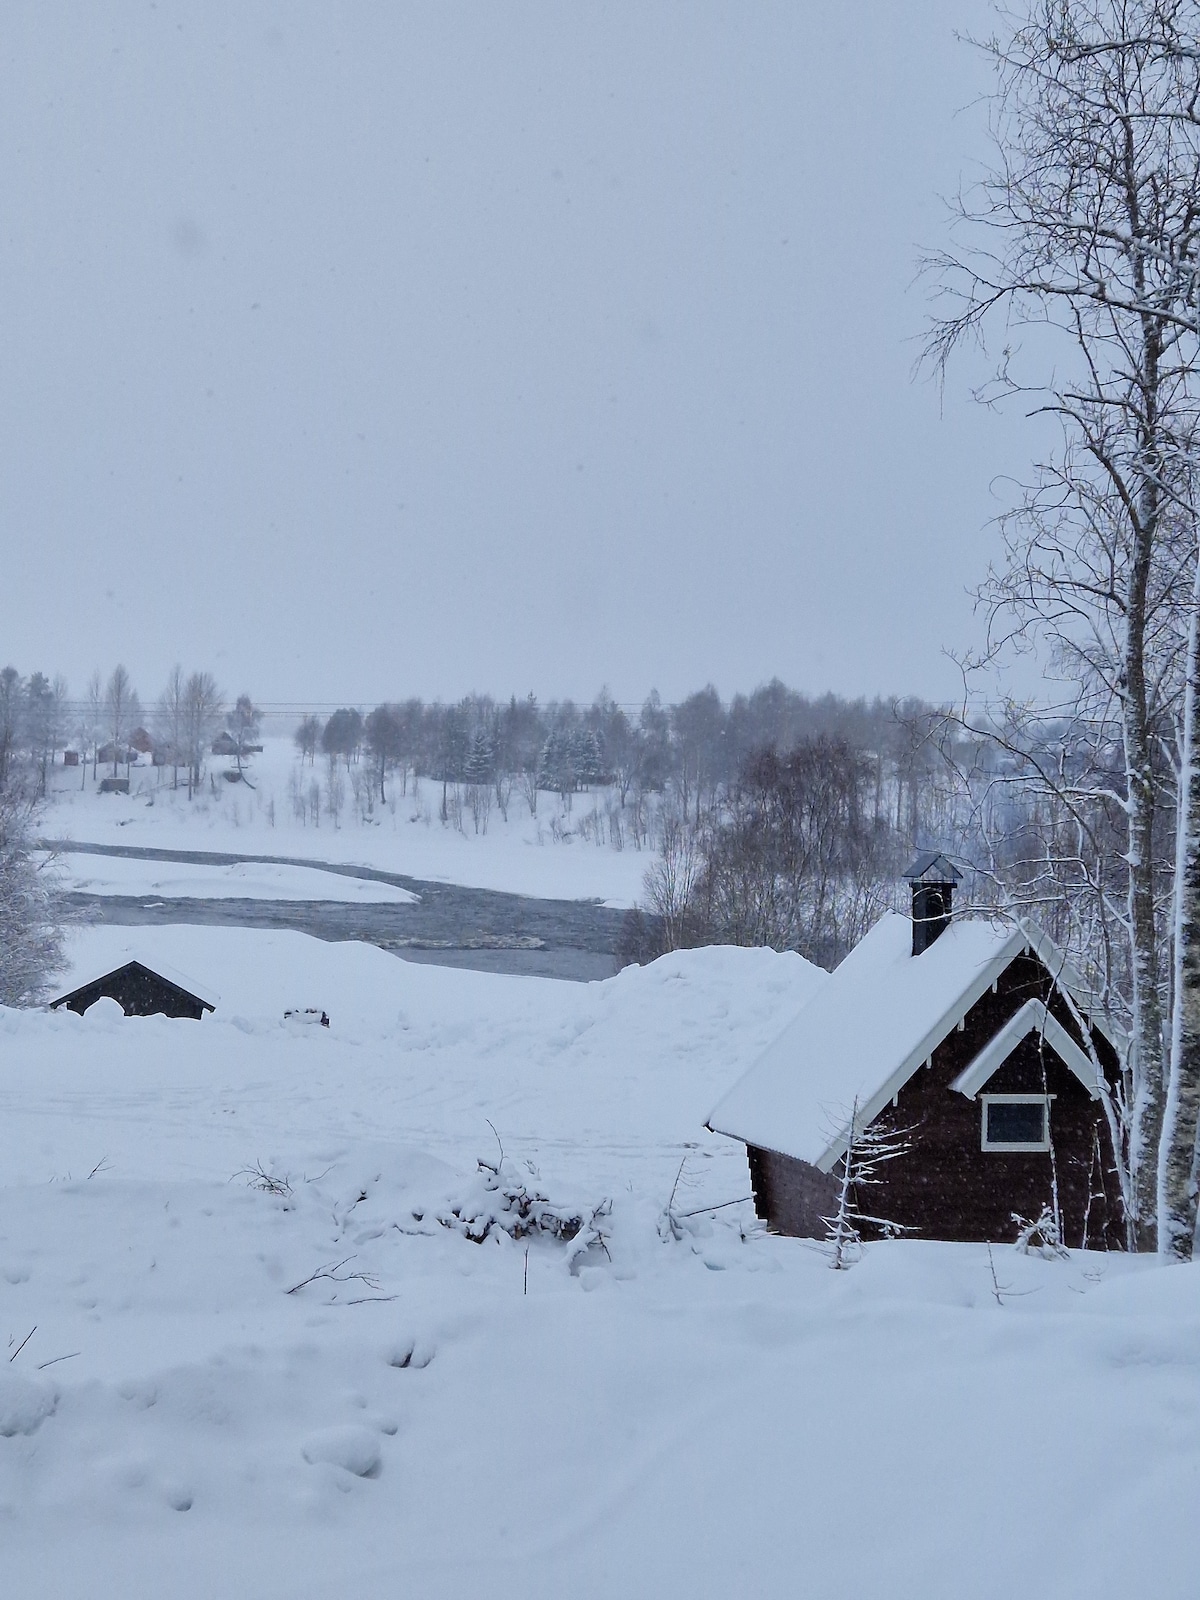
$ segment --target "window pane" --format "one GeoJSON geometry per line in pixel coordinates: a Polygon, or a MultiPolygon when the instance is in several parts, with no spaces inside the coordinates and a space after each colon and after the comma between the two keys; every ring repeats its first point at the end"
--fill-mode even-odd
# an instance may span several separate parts
{"type": "Polygon", "coordinates": [[[1041,1144],[1045,1142],[1043,1101],[1031,1102],[988,1102],[987,1107],[987,1143],[1014,1144],[1041,1144]]]}

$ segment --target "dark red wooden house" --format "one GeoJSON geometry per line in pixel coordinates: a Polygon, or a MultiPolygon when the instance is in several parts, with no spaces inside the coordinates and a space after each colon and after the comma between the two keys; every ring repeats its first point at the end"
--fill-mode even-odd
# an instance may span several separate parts
{"type": "Polygon", "coordinates": [[[921,1237],[968,1241],[1011,1241],[1017,1232],[1013,1217],[1036,1218],[1057,1189],[1065,1243],[1122,1249],[1124,1234],[1110,1127],[1111,1094],[1118,1080],[1121,1040],[1051,940],[1028,922],[953,915],[952,898],[959,875],[944,856],[925,852],[906,873],[913,890],[913,917],[886,914],[832,974],[787,1029],[713,1111],[707,1126],[745,1142],[757,1212],[776,1232],[822,1238],[836,1201],[854,1107],[857,1128],[875,1124],[907,1130],[908,1152],[885,1165],[863,1208],[921,1237]]]}

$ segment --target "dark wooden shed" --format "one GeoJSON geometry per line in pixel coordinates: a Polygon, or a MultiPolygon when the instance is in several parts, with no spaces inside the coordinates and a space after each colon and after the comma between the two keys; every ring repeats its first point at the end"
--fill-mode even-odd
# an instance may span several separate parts
{"type": "Polygon", "coordinates": [[[206,1011],[215,1010],[215,1002],[186,988],[182,983],[135,959],[51,1001],[51,1009],[66,1008],[81,1015],[101,997],[116,1000],[126,1015],[148,1016],[161,1014],[170,1017],[200,1020],[206,1011]]]}
{"type": "Polygon", "coordinates": [[[825,1237],[850,1139],[851,1110],[857,1104],[856,1124],[907,1129],[908,1152],[885,1165],[863,1208],[921,1237],[966,1241],[1001,1241],[1015,1237],[1014,1214],[1034,1219],[1057,1190],[1065,1243],[1122,1249],[1124,1230],[1109,1116],[1119,1073],[1119,1037],[1050,939],[1029,923],[951,915],[954,880],[943,858],[928,856],[913,864],[914,919],[890,914],[881,919],[711,1115],[708,1126],[745,1141],[757,1213],[781,1234],[825,1237]]]}

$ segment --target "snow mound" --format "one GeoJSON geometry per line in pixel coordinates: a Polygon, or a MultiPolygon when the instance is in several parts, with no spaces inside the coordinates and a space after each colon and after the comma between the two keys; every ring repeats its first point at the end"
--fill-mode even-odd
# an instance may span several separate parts
{"type": "Polygon", "coordinates": [[[117,1000],[108,996],[102,996],[85,1009],[84,1016],[87,1021],[93,1024],[109,1024],[124,1020],[125,1016],[124,1010],[117,1000]]]}
{"type": "Polygon", "coordinates": [[[53,1414],[57,1404],[57,1393],[53,1388],[11,1372],[0,1371],[0,1437],[11,1438],[18,1434],[32,1435],[47,1417],[53,1414]]]}
{"type": "Polygon", "coordinates": [[[318,1431],[309,1435],[302,1446],[302,1455],[311,1465],[328,1464],[336,1466],[359,1477],[377,1476],[382,1464],[382,1456],[378,1437],[367,1428],[360,1425],[342,1425],[318,1431]]]}

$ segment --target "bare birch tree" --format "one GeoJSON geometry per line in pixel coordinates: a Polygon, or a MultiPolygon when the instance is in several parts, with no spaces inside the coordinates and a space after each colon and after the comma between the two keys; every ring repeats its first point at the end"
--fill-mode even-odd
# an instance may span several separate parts
{"type": "Polygon", "coordinates": [[[239,779],[245,782],[244,767],[247,755],[258,739],[261,722],[261,711],[253,703],[248,693],[242,693],[237,698],[229,719],[229,730],[235,745],[236,770],[239,779]]]}
{"type": "Polygon", "coordinates": [[[205,744],[212,734],[221,716],[224,706],[223,696],[210,672],[193,672],[188,678],[184,689],[186,750],[188,769],[188,799],[192,799],[200,782],[205,744]]]}
{"type": "Polygon", "coordinates": [[[108,734],[112,747],[113,774],[116,775],[120,758],[133,724],[139,713],[137,697],[128,673],[123,665],[118,664],[111,674],[105,689],[105,714],[108,734]]]}
{"type": "Polygon", "coordinates": [[[1006,529],[1005,556],[984,592],[994,625],[993,648],[1043,646],[1078,697],[1111,705],[1123,752],[1113,796],[1121,822],[1132,1034],[1128,1158],[1136,1228],[1143,1246],[1153,1241],[1164,1095],[1164,987],[1167,947],[1154,879],[1165,794],[1174,777],[1158,756],[1178,705],[1182,660],[1179,598],[1195,558],[1191,494],[1200,376],[1197,251],[1200,240],[1200,149],[1194,112],[1200,93],[1195,0],[1032,0],[1024,12],[1002,12],[1009,36],[984,43],[999,77],[991,123],[999,164],[957,207],[959,245],[931,262],[951,309],[933,330],[928,353],[940,365],[962,342],[1000,325],[1005,343],[990,396],[1018,396],[1060,420],[1063,448],[1042,470],[1006,529]],[[1018,325],[1043,329],[1032,342],[1045,361],[1042,375],[1023,377],[1010,337],[1018,325]]]}
{"type": "MultiPolygon", "coordinates": [[[[1174,904],[1174,996],[1170,1067],[1158,1168],[1158,1246],[1160,1255],[1184,1261],[1192,1259],[1197,1221],[1197,1135],[1200,1130],[1200,780],[1197,718],[1200,710],[1200,604],[1192,604],[1180,769],[1174,904]]],[[[1200,564],[1196,570],[1196,601],[1200,603],[1200,564]]]]}
{"type": "Polygon", "coordinates": [[[186,741],[187,707],[186,681],[181,666],[177,663],[172,669],[158,702],[156,720],[160,740],[165,747],[163,753],[169,760],[173,770],[172,788],[178,788],[178,773],[184,753],[186,741]]]}
{"type": "MultiPolygon", "coordinates": [[[[103,692],[100,672],[96,668],[89,679],[86,691],[86,739],[92,750],[92,774],[94,780],[97,776],[98,754],[103,711],[103,692]]],[[[82,763],[86,769],[87,757],[87,744],[82,753],[82,763]]]]}

